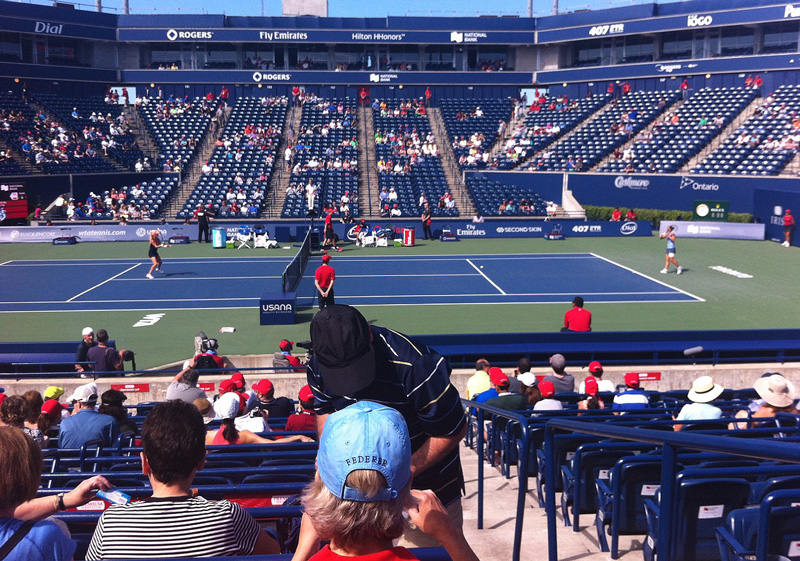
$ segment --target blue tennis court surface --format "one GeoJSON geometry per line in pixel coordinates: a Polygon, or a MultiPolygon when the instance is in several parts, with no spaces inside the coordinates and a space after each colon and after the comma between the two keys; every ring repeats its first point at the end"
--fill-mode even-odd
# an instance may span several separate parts
{"type": "MultiPolygon", "coordinates": [[[[568,254],[458,255],[436,256],[334,256],[332,263],[336,270],[335,294],[338,303],[357,305],[513,304],[564,303],[577,294],[592,302],[682,302],[703,300],[657,278],[650,277],[591,253],[568,254]]],[[[164,260],[164,273],[151,280],[144,278],[151,264],[143,260],[123,259],[95,260],[11,261],[0,264],[0,284],[4,289],[0,304],[0,312],[198,309],[248,308],[257,306],[262,293],[280,291],[282,273],[291,256],[259,257],[168,259],[164,260]]],[[[298,292],[300,305],[312,305],[314,270],[319,263],[319,257],[312,257],[298,292]]]]}

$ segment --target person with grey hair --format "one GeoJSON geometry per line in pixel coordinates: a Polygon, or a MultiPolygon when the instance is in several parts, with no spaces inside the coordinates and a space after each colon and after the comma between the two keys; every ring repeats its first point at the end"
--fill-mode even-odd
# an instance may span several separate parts
{"type": "Polygon", "coordinates": [[[199,371],[187,365],[184,369],[177,373],[169,385],[166,392],[166,400],[179,400],[192,404],[197,398],[207,398],[206,393],[196,385],[199,379],[199,371]]]}
{"type": "Polygon", "coordinates": [[[448,513],[431,490],[411,490],[412,469],[411,440],[408,427],[402,415],[393,408],[370,401],[362,401],[330,414],[322,432],[317,459],[317,472],[314,480],[304,492],[302,500],[305,511],[302,522],[298,547],[293,560],[332,561],[346,557],[353,560],[378,558],[388,561],[417,559],[404,547],[393,547],[393,540],[399,538],[406,525],[405,518],[441,543],[454,561],[477,561],[477,557],[467,542],[460,527],[452,521],[448,513]],[[330,542],[316,554],[321,539],[330,542]]]}
{"type": "Polygon", "coordinates": [[[569,393],[574,392],[575,384],[575,380],[573,376],[565,371],[566,361],[565,357],[561,354],[556,354],[550,357],[550,364],[554,374],[545,376],[544,381],[552,382],[556,394],[563,393],[569,393]]]}

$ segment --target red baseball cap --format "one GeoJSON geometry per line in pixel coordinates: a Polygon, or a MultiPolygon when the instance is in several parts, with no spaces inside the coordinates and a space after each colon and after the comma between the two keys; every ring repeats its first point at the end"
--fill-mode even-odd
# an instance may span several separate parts
{"type": "Polygon", "coordinates": [[[232,375],[231,380],[234,384],[236,389],[240,389],[244,387],[245,383],[245,380],[243,375],[239,372],[236,372],[232,375]]]}
{"type": "Polygon", "coordinates": [[[603,368],[600,362],[598,361],[591,361],[588,367],[589,372],[593,373],[602,372],[603,368]]]}
{"type": "Polygon", "coordinates": [[[549,381],[542,380],[538,385],[541,395],[545,398],[552,397],[555,393],[555,389],[553,383],[549,381]]]}
{"type": "Polygon", "coordinates": [[[48,415],[53,413],[58,410],[59,412],[66,407],[54,399],[50,399],[45,401],[42,406],[41,413],[48,415]]]}
{"type": "Polygon", "coordinates": [[[327,254],[322,256],[322,261],[323,263],[327,263],[329,262],[331,258],[329,254],[328,256],[327,254]]]}
{"type": "Polygon", "coordinates": [[[598,386],[597,381],[592,375],[586,378],[584,383],[585,391],[586,395],[596,396],[598,392],[598,386]]]}
{"type": "Polygon", "coordinates": [[[314,400],[314,395],[309,385],[304,385],[300,390],[298,396],[301,401],[306,401],[306,402],[314,400]]]}
{"type": "Polygon", "coordinates": [[[235,383],[232,379],[228,379],[220,382],[219,387],[219,393],[222,394],[230,392],[236,389],[235,383]]]}
{"type": "Polygon", "coordinates": [[[288,352],[292,350],[293,349],[294,341],[290,341],[285,339],[279,343],[279,347],[281,351],[285,351],[288,352]]]}
{"type": "Polygon", "coordinates": [[[259,394],[267,394],[275,389],[271,381],[267,379],[262,379],[251,387],[259,394]]]}
{"type": "Polygon", "coordinates": [[[507,376],[500,368],[496,367],[489,368],[489,375],[491,384],[501,387],[506,387],[510,384],[507,376]]]}
{"type": "Polygon", "coordinates": [[[624,378],[626,386],[636,388],[638,388],[640,383],[639,378],[639,374],[635,372],[626,373],[624,378]]]}

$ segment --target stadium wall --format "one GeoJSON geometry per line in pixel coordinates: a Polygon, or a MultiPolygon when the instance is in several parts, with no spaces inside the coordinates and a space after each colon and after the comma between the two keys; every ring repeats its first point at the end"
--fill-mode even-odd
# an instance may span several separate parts
{"type": "MultiPolygon", "coordinates": [[[[778,242],[784,242],[783,217],[785,209],[791,209],[796,216],[800,211],[800,192],[789,192],[766,188],[755,188],[754,215],[757,221],[766,224],[766,238],[778,242]]],[[[796,231],[792,240],[792,245],[800,246],[796,231]]]]}
{"type": "MultiPolygon", "coordinates": [[[[800,182],[794,178],[741,176],[679,175],[634,175],[582,173],[568,175],[568,187],[581,205],[614,206],[668,210],[693,210],[695,200],[713,200],[728,201],[730,211],[740,213],[754,213],[755,208],[754,199],[757,190],[775,191],[779,196],[798,197],[798,203],[792,203],[800,210],[800,182]]],[[[562,174],[555,173],[495,172],[477,172],[487,179],[537,192],[545,198],[561,201],[562,174]]]]}

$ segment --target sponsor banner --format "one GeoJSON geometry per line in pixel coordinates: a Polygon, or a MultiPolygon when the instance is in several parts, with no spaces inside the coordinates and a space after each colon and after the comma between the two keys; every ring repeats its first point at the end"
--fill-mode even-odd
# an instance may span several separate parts
{"type": "Polygon", "coordinates": [[[537,72],[537,83],[550,83],[600,81],[621,79],[632,80],[636,78],[695,75],[749,72],[764,72],[778,70],[797,70],[800,66],[800,57],[796,54],[776,54],[770,55],[741,56],[728,58],[698,59],[689,61],[655,62],[628,64],[621,66],[605,66],[576,68],[537,72]]]}
{"type": "Polygon", "coordinates": [[[615,35],[626,35],[663,32],[667,31],[736,25],[751,25],[758,22],[773,22],[800,18],[800,4],[782,4],[782,5],[735,10],[699,12],[665,17],[656,17],[631,20],[599,22],[593,25],[587,25],[559,29],[543,30],[538,31],[538,43],[552,43],[615,35]]]}
{"type": "Polygon", "coordinates": [[[198,384],[198,388],[202,390],[211,394],[215,393],[216,391],[216,387],[214,382],[199,382],[198,384]]]}
{"type": "Polygon", "coordinates": [[[297,297],[296,292],[285,293],[283,292],[267,292],[262,295],[260,299],[259,313],[260,317],[260,325],[291,324],[295,324],[295,314],[297,306],[297,297]]]}
{"type": "Polygon", "coordinates": [[[403,72],[381,71],[376,72],[352,71],[332,72],[328,71],[234,70],[121,70],[122,80],[127,83],[158,83],[162,84],[175,83],[185,84],[190,83],[290,84],[359,85],[381,84],[394,85],[473,85],[477,83],[484,85],[509,85],[528,86],[533,83],[533,72],[403,72]]]}
{"type": "Polygon", "coordinates": [[[483,223],[477,225],[467,221],[461,223],[449,221],[446,225],[460,238],[500,238],[543,237],[552,233],[561,234],[565,237],[586,237],[649,236],[653,233],[649,221],[623,222],[590,222],[574,220],[542,221],[487,220],[483,223]]]}
{"type": "Polygon", "coordinates": [[[661,381],[661,372],[638,372],[639,382],[650,381],[661,381]]]}
{"type": "Polygon", "coordinates": [[[535,35],[531,24],[531,31],[472,31],[466,30],[444,31],[426,31],[391,29],[381,30],[301,29],[257,28],[123,28],[118,31],[120,41],[131,42],[231,42],[266,43],[338,43],[431,44],[476,44],[525,45],[534,43],[535,35]]]}
{"type": "Polygon", "coordinates": [[[660,233],[664,233],[667,227],[671,225],[676,228],[676,234],[678,238],[704,238],[727,239],[750,240],[765,240],[765,224],[759,224],[733,223],[723,222],[689,222],[669,221],[663,220],[660,225],[660,233]]]}
{"type": "Polygon", "coordinates": [[[753,191],[756,185],[766,180],[759,178],[758,183],[751,178],[741,177],[658,175],[572,174],[568,176],[570,189],[581,204],[604,206],[625,206],[637,208],[692,210],[697,200],[704,197],[712,197],[716,200],[727,200],[730,212],[752,212],[753,204],[753,191]]]}
{"type": "Polygon", "coordinates": [[[127,394],[128,393],[146,393],[150,392],[150,385],[147,383],[129,383],[125,384],[111,384],[111,389],[117,390],[127,394]]]}
{"type": "Polygon", "coordinates": [[[197,226],[175,225],[156,225],[148,224],[119,226],[121,225],[100,225],[94,226],[76,223],[76,224],[53,226],[17,227],[0,227],[0,243],[15,242],[13,243],[42,242],[51,243],[56,238],[75,236],[79,242],[138,241],[148,241],[151,230],[157,229],[160,233],[162,239],[184,235],[191,237],[197,233],[197,226]]]}
{"type": "Polygon", "coordinates": [[[0,31],[30,33],[40,36],[69,37],[76,37],[90,39],[112,41],[116,39],[115,29],[111,27],[107,28],[73,24],[45,19],[38,20],[34,19],[21,19],[0,17],[0,31]]]}

